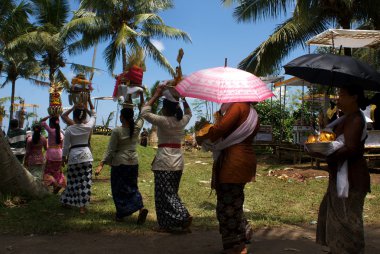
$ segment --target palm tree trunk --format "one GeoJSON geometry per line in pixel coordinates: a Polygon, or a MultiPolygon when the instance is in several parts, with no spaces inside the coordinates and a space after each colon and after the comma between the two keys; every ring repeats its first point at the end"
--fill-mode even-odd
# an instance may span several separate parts
{"type": "Polygon", "coordinates": [[[50,85],[51,87],[54,83],[54,77],[55,69],[52,67],[50,67],[49,72],[49,77],[50,85]]]}
{"type": "MultiPolygon", "coordinates": [[[[98,43],[95,43],[93,55],[92,60],[92,68],[96,67],[95,66],[95,62],[96,58],[97,50],[98,43]]],[[[91,75],[89,81],[91,82],[94,76],[94,69],[91,70],[91,75]]]]}
{"type": "Polygon", "coordinates": [[[126,46],[124,45],[122,45],[122,58],[123,72],[127,72],[127,55],[126,46]]]}
{"type": "Polygon", "coordinates": [[[32,198],[41,198],[49,194],[48,190],[44,186],[41,181],[36,180],[19,162],[10,149],[8,144],[3,135],[0,131],[0,194],[23,195],[28,196],[32,198]]]}
{"type": "Polygon", "coordinates": [[[10,114],[9,121],[13,119],[14,103],[15,93],[15,89],[16,81],[14,80],[12,80],[12,85],[11,100],[10,114]]]}

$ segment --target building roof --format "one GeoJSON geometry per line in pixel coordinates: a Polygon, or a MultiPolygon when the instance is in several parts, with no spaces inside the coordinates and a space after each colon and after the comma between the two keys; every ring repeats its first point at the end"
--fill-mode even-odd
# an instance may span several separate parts
{"type": "Polygon", "coordinates": [[[277,81],[274,85],[274,87],[285,86],[310,86],[312,85],[308,82],[297,77],[294,77],[292,78],[278,82],[277,81]]]}
{"type": "Polygon", "coordinates": [[[350,48],[375,48],[380,47],[380,30],[359,30],[337,29],[329,29],[315,36],[306,42],[307,45],[321,46],[328,47],[333,47],[337,48],[341,47],[350,48]]]}

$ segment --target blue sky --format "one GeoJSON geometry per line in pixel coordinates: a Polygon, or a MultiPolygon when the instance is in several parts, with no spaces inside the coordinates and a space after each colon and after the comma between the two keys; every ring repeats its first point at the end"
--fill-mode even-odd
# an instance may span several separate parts
{"type": "MultiPolygon", "coordinates": [[[[224,66],[224,58],[228,58],[228,66],[236,67],[239,62],[252,51],[272,33],[276,26],[282,22],[286,17],[275,20],[260,21],[255,23],[237,23],[232,16],[233,7],[223,7],[219,0],[195,0],[191,1],[181,0],[175,0],[173,9],[160,14],[166,24],[183,30],[191,36],[192,44],[174,40],[164,40],[158,41],[163,53],[172,65],[176,67],[176,58],[179,48],[183,48],[185,53],[182,62],[182,70],[185,75],[201,69],[224,66]]],[[[25,98],[25,103],[39,104],[38,113],[39,117],[47,116],[48,98],[48,89],[34,86],[23,79],[16,82],[16,95],[25,98]]],[[[114,85],[114,80],[107,71],[96,73],[93,80],[95,90],[91,96],[111,96],[114,85]]],[[[169,74],[155,63],[152,59],[146,59],[147,70],[144,74],[143,83],[150,88],[157,80],[166,80],[171,78],[169,74]]],[[[97,124],[101,124],[102,117],[106,118],[110,112],[116,110],[116,103],[111,101],[104,101],[99,103],[97,124]]],[[[67,62],[74,62],[91,66],[92,50],[76,56],[67,56],[67,62]]],[[[105,45],[99,45],[96,61],[96,68],[107,70],[105,63],[102,59],[102,53],[105,45]]],[[[296,57],[307,53],[307,49],[300,48],[291,53],[284,63],[296,57]]],[[[11,96],[11,84],[0,90],[0,97],[11,96]]],[[[70,80],[74,74],[66,67],[64,72],[70,80]]],[[[62,96],[64,106],[69,106],[66,92],[62,96]]],[[[121,63],[119,62],[115,71],[118,75],[121,71],[121,63]]],[[[194,123],[195,116],[189,126],[194,123]]],[[[73,4],[74,9],[78,4],[73,4]]]]}

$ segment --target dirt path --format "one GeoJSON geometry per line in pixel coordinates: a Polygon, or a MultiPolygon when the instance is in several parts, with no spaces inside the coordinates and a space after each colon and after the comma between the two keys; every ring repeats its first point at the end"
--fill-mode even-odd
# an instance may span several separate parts
{"type": "MultiPolygon", "coordinates": [[[[221,244],[219,235],[217,231],[196,231],[190,234],[174,235],[159,233],[148,233],[144,235],[119,234],[103,233],[71,233],[55,235],[38,235],[20,236],[0,235],[0,254],[11,254],[25,253],[29,254],[39,254],[43,253],[54,254],[79,253],[104,254],[120,253],[143,254],[149,253],[158,254],[215,254],[220,253],[221,244]]],[[[327,253],[325,249],[314,243],[315,226],[303,228],[293,226],[270,229],[261,229],[255,232],[254,236],[254,240],[249,247],[251,253],[258,254],[291,253],[305,253],[310,254],[327,253]]],[[[366,227],[366,253],[371,254],[380,253],[380,227],[366,227]]]]}

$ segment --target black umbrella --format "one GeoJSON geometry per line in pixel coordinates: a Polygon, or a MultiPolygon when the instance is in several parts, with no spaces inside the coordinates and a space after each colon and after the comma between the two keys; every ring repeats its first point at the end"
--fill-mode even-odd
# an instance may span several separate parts
{"type": "Polygon", "coordinates": [[[373,68],[367,64],[349,56],[344,56],[329,54],[308,54],[297,58],[286,64],[284,67],[286,74],[292,75],[312,83],[333,86],[341,87],[353,85],[363,87],[364,90],[380,91],[380,74],[373,68]]]}

